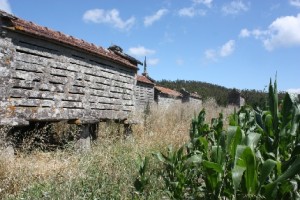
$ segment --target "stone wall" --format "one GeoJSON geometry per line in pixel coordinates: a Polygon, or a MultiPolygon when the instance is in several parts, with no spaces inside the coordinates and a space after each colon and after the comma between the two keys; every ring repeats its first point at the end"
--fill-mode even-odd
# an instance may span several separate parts
{"type": "Polygon", "coordinates": [[[181,104],[182,103],[182,99],[181,98],[171,97],[166,95],[160,94],[159,94],[156,99],[156,101],[158,105],[158,106],[166,108],[170,106],[171,105],[177,104],[181,104]]]}
{"type": "Polygon", "coordinates": [[[142,82],[137,81],[137,83],[135,87],[135,101],[136,109],[140,110],[141,109],[145,108],[145,107],[148,103],[152,104],[154,101],[154,85],[146,84],[142,82]]]}
{"type": "Polygon", "coordinates": [[[194,107],[200,107],[198,108],[202,107],[202,100],[197,98],[190,97],[189,104],[190,104],[194,107]]]}
{"type": "Polygon", "coordinates": [[[90,123],[104,119],[125,119],[132,111],[134,107],[134,90],[136,69],[126,67],[99,56],[60,44],[5,29],[0,29],[1,33],[5,31],[0,40],[0,125],[26,125],[30,121],[47,121],[70,120],[78,120],[83,123],[90,123]]]}

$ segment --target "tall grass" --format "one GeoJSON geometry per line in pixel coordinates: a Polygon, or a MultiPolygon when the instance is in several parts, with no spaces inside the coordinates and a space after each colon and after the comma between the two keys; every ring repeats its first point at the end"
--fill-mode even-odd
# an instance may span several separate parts
{"type": "MultiPolygon", "coordinates": [[[[178,147],[185,143],[189,138],[190,121],[194,114],[199,112],[202,108],[195,109],[184,105],[177,106],[162,109],[153,106],[150,113],[147,117],[147,122],[135,125],[133,128],[133,135],[126,139],[118,133],[119,128],[117,124],[112,123],[108,125],[100,124],[97,140],[93,142],[92,150],[86,153],[74,151],[72,144],[66,149],[47,152],[38,150],[28,153],[20,152],[15,156],[14,160],[10,160],[0,157],[0,199],[120,199],[145,198],[137,195],[133,187],[135,178],[138,176],[137,171],[137,160],[140,155],[150,157],[151,168],[148,172],[157,171],[153,169],[161,167],[160,163],[155,162],[151,155],[154,152],[165,150],[166,146],[171,145],[174,147],[178,147]]],[[[150,174],[150,183],[145,194],[151,199],[161,199],[167,195],[161,190],[163,182],[156,174],[150,174]]],[[[209,119],[218,116],[218,112],[228,113],[232,111],[232,108],[223,108],[217,107],[215,103],[211,101],[203,104],[206,110],[209,119]]],[[[144,112],[142,110],[139,114],[137,111],[137,117],[143,119],[144,112]]]]}

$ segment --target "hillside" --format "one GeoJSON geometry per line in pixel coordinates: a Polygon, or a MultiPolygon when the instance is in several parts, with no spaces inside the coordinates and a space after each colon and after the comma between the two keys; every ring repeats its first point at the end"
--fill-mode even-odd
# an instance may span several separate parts
{"type": "MultiPolygon", "coordinates": [[[[156,82],[158,86],[159,85],[173,89],[177,90],[178,92],[181,88],[185,88],[187,91],[192,92],[196,92],[202,96],[204,100],[211,97],[215,98],[215,99],[219,105],[227,106],[228,102],[228,93],[234,89],[235,88],[228,88],[221,86],[209,83],[199,81],[187,80],[177,80],[173,81],[167,80],[161,80],[156,82]]],[[[258,106],[262,108],[266,106],[267,91],[249,90],[241,90],[241,96],[245,99],[246,103],[254,107],[258,106]]],[[[279,97],[279,99],[283,99],[284,94],[280,92],[279,97]]]]}

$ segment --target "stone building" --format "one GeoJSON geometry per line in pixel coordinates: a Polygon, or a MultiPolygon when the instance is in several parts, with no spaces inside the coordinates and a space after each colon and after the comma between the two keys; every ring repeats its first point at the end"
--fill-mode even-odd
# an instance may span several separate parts
{"type": "Polygon", "coordinates": [[[145,108],[147,104],[152,104],[154,101],[154,88],[155,84],[147,77],[143,75],[137,75],[137,82],[135,88],[135,101],[136,109],[141,109],[145,108]]]}
{"type": "Polygon", "coordinates": [[[157,106],[167,107],[173,104],[181,104],[182,102],[182,95],[180,92],[167,88],[160,86],[155,86],[154,97],[155,102],[159,105],[157,106]]]}
{"type": "Polygon", "coordinates": [[[202,98],[197,92],[193,92],[191,93],[186,90],[183,87],[180,91],[180,92],[182,95],[182,103],[186,103],[197,104],[202,105],[202,98]]]}
{"type": "Polygon", "coordinates": [[[65,121],[79,125],[81,134],[77,143],[80,148],[86,149],[90,147],[90,139],[94,134],[99,121],[115,121],[125,124],[125,132],[130,132],[130,123],[127,119],[134,110],[134,91],[138,66],[141,62],[123,52],[119,46],[113,46],[107,49],[98,46],[30,22],[4,12],[0,10],[0,125],[20,126],[29,125],[33,127],[37,123],[65,121]]]}
{"type": "Polygon", "coordinates": [[[240,107],[245,105],[245,100],[241,95],[240,91],[236,89],[231,89],[233,90],[229,91],[228,96],[228,104],[231,105],[240,107]]]}
{"type": "Polygon", "coordinates": [[[32,121],[56,121],[63,120],[76,121],[80,123],[94,123],[102,119],[121,120],[125,120],[134,108],[134,93],[135,79],[138,67],[139,61],[123,53],[121,48],[114,46],[108,49],[102,48],[59,32],[55,31],[49,29],[21,19],[1,11],[0,14],[0,50],[0,104],[1,108],[0,115],[0,125],[25,125],[32,121]]]}
{"type": "Polygon", "coordinates": [[[143,66],[144,64],[144,73],[143,71],[142,75],[137,75],[137,82],[135,88],[135,100],[136,110],[140,110],[145,108],[147,104],[151,104],[150,105],[154,103],[154,91],[155,81],[148,75],[147,70],[146,57],[143,66]]]}

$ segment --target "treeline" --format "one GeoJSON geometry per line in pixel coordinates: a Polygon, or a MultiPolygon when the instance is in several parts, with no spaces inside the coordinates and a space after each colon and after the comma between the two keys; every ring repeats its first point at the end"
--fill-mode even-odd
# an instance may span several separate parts
{"type": "MultiPolygon", "coordinates": [[[[232,88],[228,88],[221,86],[209,83],[202,82],[200,81],[182,80],[178,80],[172,81],[162,79],[164,80],[156,81],[157,85],[161,85],[161,86],[180,91],[181,88],[185,88],[187,91],[192,92],[196,92],[203,97],[204,100],[211,97],[215,99],[218,104],[224,106],[228,105],[228,97],[229,93],[236,89],[232,88]]],[[[248,90],[242,90],[240,91],[241,95],[245,100],[247,104],[253,106],[254,108],[256,107],[265,108],[267,100],[267,92],[269,91],[250,90],[246,89],[248,90]]],[[[284,93],[279,93],[279,100],[283,99],[284,95],[284,93]]]]}

